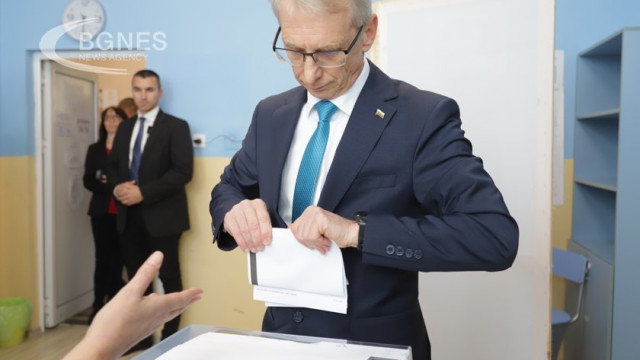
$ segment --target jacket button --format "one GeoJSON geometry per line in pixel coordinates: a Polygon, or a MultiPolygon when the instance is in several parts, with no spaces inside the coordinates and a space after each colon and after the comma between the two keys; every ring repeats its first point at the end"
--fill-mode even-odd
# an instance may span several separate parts
{"type": "Polygon", "coordinates": [[[419,260],[420,259],[423,257],[423,252],[420,250],[415,250],[414,253],[414,258],[419,260]]]}
{"type": "Polygon", "coordinates": [[[412,258],[414,253],[412,249],[408,248],[405,251],[405,256],[408,258],[412,258]]]}
{"type": "Polygon", "coordinates": [[[293,314],[293,321],[297,323],[301,323],[303,321],[304,317],[302,313],[303,312],[297,311],[296,310],[293,314]]]}
{"type": "Polygon", "coordinates": [[[396,255],[399,256],[403,256],[404,254],[404,248],[401,246],[397,246],[396,249],[396,255]]]}
{"type": "Polygon", "coordinates": [[[386,252],[389,256],[390,255],[394,254],[395,250],[395,249],[393,245],[387,245],[386,248],[386,252]]]}

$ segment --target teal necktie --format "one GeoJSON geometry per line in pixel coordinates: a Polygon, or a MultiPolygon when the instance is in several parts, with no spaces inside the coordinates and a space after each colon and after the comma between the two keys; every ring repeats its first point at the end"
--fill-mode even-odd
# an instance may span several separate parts
{"type": "Polygon", "coordinates": [[[138,132],[134,145],[130,169],[130,178],[135,181],[138,186],[139,184],[139,174],[138,176],[139,170],[141,157],[142,147],[142,141],[144,129],[144,123],[146,119],[143,116],[138,119],[140,120],[138,132]]]}
{"type": "Polygon", "coordinates": [[[309,205],[312,205],[318,174],[329,136],[330,125],[329,120],[337,108],[334,104],[329,101],[319,101],[315,106],[319,116],[319,120],[318,125],[307,145],[300,166],[296,181],[294,192],[292,212],[292,222],[296,220],[309,205]]]}

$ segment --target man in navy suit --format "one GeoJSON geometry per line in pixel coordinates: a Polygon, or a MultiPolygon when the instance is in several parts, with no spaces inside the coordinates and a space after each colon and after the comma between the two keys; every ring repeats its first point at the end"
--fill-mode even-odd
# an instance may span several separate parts
{"type": "Polygon", "coordinates": [[[515,258],[518,245],[518,226],[508,211],[501,195],[479,159],[472,154],[471,144],[464,136],[456,101],[390,78],[363,57],[374,41],[378,19],[371,11],[371,0],[271,0],[280,25],[272,47],[280,59],[290,64],[296,78],[302,86],[268,98],[258,104],[241,148],[223,172],[220,183],[213,189],[210,210],[213,220],[214,240],[222,250],[260,251],[270,244],[272,227],[289,227],[301,244],[324,253],[331,246],[339,246],[342,250],[348,286],[348,311],[346,315],[304,308],[268,307],[262,323],[266,331],[412,346],[414,359],[430,359],[430,344],[418,300],[418,271],[498,271],[510,267],[515,258]],[[306,176],[308,147],[325,118],[317,104],[327,101],[337,108],[330,117],[328,136],[317,175],[311,201],[300,212],[298,186],[306,176]]]}
{"type": "MultiPolygon", "coordinates": [[[[159,75],[151,70],[141,70],[135,74],[132,80],[132,94],[138,109],[137,115],[123,122],[118,128],[111,153],[107,161],[107,179],[117,200],[118,214],[117,223],[124,260],[130,279],[150,255],[157,250],[162,251],[165,257],[159,275],[166,293],[182,291],[182,285],[179,261],[179,240],[183,231],[189,229],[189,219],[185,186],[192,179],[193,165],[193,151],[188,123],[162,111],[157,104],[163,95],[159,75]]],[[[163,339],[176,332],[179,326],[179,316],[166,324],[162,333],[163,339]]]]}

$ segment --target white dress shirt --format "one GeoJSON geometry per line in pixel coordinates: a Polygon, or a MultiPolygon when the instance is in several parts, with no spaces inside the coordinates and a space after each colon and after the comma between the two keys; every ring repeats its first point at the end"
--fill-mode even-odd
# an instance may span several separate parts
{"type": "Polygon", "coordinates": [[[138,111],[138,117],[135,124],[133,129],[132,134],[130,141],[129,158],[129,167],[131,164],[133,154],[133,150],[138,134],[140,126],[139,118],[144,116],[145,120],[144,124],[143,135],[141,145],[141,155],[144,151],[145,145],[151,129],[154,123],[159,112],[159,107],[158,105],[151,110],[143,115],[138,111]]]}
{"type": "MultiPolygon", "coordinates": [[[[318,114],[314,107],[316,103],[322,100],[307,92],[307,101],[302,108],[300,115],[283,170],[281,181],[281,189],[279,201],[279,214],[287,224],[291,223],[294,190],[301,161],[308,142],[315,131],[319,120],[318,114]]],[[[369,74],[370,68],[366,58],[363,69],[353,85],[343,94],[336,98],[329,100],[338,108],[330,119],[330,133],[319,171],[312,204],[317,204],[329,170],[337,149],[357,100],[369,74]]]]}

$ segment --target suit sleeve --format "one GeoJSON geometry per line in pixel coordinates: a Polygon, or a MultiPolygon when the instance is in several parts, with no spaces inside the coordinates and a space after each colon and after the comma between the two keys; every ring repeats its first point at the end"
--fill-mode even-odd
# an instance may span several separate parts
{"type": "Polygon", "coordinates": [[[439,102],[431,113],[426,115],[425,124],[415,153],[412,176],[414,196],[419,205],[421,216],[395,216],[381,212],[369,213],[364,235],[363,261],[368,264],[417,271],[470,271],[474,270],[497,271],[510,267],[515,258],[518,246],[518,226],[510,215],[499,191],[490,177],[483,168],[481,159],[473,155],[470,142],[464,137],[457,104],[450,98],[439,102]]]}
{"type": "Polygon", "coordinates": [[[256,133],[257,121],[260,105],[258,105],[254,112],[252,120],[247,133],[242,143],[242,147],[233,157],[221,176],[220,181],[212,190],[210,206],[210,213],[212,217],[212,229],[214,237],[214,241],[218,243],[218,247],[223,250],[233,250],[237,245],[233,237],[224,231],[223,227],[224,217],[229,210],[236,204],[245,199],[253,199],[258,197],[258,180],[256,145],[256,133]]]}
{"type": "Polygon", "coordinates": [[[170,133],[171,138],[170,143],[170,167],[161,177],[139,186],[145,203],[154,203],[164,199],[183,190],[185,185],[191,180],[193,172],[193,149],[189,127],[187,121],[175,119],[172,125],[170,133]]]}
{"type": "Polygon", "coordinates": [[[85,168],[83,178],[83,183],[85,188],[90,191],[94,193],[109,193],[110,189],[108,185],[98,180],[97,175],[97,170],[104,170],[99,167],[102,163],[99,163],[99,154],[101,143],[97,143],[89,146],[85,160],[85,168]]]}

